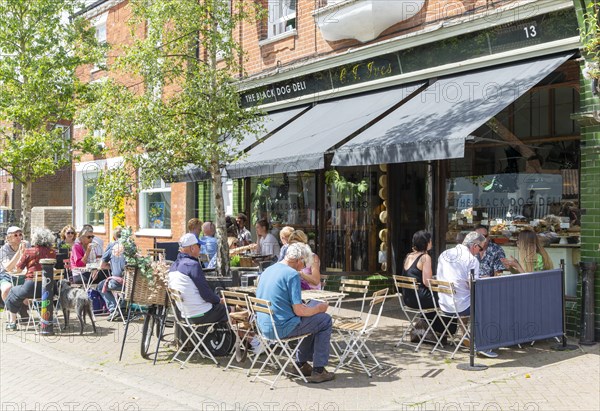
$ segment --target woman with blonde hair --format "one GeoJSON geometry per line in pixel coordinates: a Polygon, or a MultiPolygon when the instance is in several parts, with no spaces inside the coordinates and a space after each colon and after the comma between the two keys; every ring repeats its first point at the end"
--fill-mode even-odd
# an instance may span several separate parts
{"type": "Polygon", "coordinates": [[[289,238],[292,233],[294,230],[294,228],[290,226],[285,226],[280,230],[279,234],[282,245],[279,256],[278,261],[278,262],[283,260],[285,256],[286,251],[289,244],[289,238]]]}
{"type": "MultiPolygon", "coordinates": [[[[321,289],[320,259],[317,254],[313,253],[312,256],[312,261],[309,265],[304,267],[299,273],[301,278],[301,288],[305,290],[308,289],[321,289]]],[[[308,236],[301,230],[295,230],[288,236],[288,244],[301,243],[308,244],[308,236]]]]}
{"type": "Polygon", "coordinates": [[[71,225],[67,225],[60,231],[59,236],[60,238],[58,242],[57,247],[59,251],[62,249],[71,250],[74,244],[77,237],[77,232],[75,228],[71,225]]]}
{"type": "Polygon", "coordinates": [[[517,241],[518,260],[512,257],[501,260],[508,269],[515,273],[521,273],[548,270],[554,268],[553,263],[548,254],[542,245],[540,240],[536,233],[530,229],[525,229],[519,233],[517,241]]]}

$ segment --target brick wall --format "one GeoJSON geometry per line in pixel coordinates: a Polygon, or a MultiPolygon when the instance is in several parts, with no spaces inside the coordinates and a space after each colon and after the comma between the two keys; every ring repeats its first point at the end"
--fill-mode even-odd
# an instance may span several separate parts
{"type": "Polygon", "coordinates": [[[460,1],[456,0],[431,0],[427,2],[416,16],[390,27],[374,40],[367,43],[361,43],[355,40],[347,40],[328,42],[323,39],[313,17],[313,13],[319,2],[300,0],[297,7],[296,26],[297,35],[283,38],[277,41],[260,46],[259,42],[264,39],[266,31],[261,22],[251,23],[244,23],[239,32],[239,40],[248,54],[244,68],[249,75],[253,75],[297,62],[313,58],[322,58],[329,55],[339,54],[354,48],[360,47],[367,44],[372,44],[423,29],[428,26],[450,18],[488,12],[496,8],[505,6],[516,1],[498,1],[492,2],[481,0],[460,1]]]}
{"type": "Polygon", "coordinates": [[[72,175],[70,166],[57,171],[54,175],[47,176],[40,179],[33,184],[32,191],[32,207],[58,206],[72,206],[72,175]]]}
{"type": "Polygon", "coordinates": [[[65,226],[71,224],[72,218],[72,208],[68,206],[66,207],[33,207],[31,213],[31,226],[32,230],[35,228],[47,228],[54,232],[58,232],[65,226]]]}

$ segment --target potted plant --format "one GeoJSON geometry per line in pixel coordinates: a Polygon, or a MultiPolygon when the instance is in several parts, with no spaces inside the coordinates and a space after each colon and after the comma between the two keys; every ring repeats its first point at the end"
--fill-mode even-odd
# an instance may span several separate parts
{"type": "Polygon", "coordinates": [[[600,26],[599,22],[600,16],[600,8],[595,2],[588,5],[588,9],[584,16],[583,28],[581,30],[582,51],[585,61],[585,66],[581,73],[586,79],[591,80],[592,90],[592,95],[600,95],[600,26]]]}

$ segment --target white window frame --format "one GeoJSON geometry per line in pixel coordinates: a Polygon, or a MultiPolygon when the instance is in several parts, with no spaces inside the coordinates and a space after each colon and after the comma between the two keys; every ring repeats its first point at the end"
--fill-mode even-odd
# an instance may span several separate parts
{"type": "MultiPolygon", "coordinates": [[[[74,209],[75,215],[75,224],[78,230],[85,224],[87,224],[86,217],[85,183],[89,179],[98,175],[101,170],[107,167],[107,160],[97,160],[85,162],[75,164],[75,205],[74,209]]],[[[106,234],[106,217],[104,225],[93,226],[95,233],[106,234]]]]}
{"type": "MultiPolygon", "coordinates": [[[[63,148],[65,148],[65,143],[71,140],[71,127],[66,125],[54,124],[54,128],[58,128],[62,129],[62,133],[61,137],[63,141],[63,148]]],[[[70,159],[70,154],[65,152],[64,156],[67,160],[70,159]]],[[[57,163],[59,159],[58,155],[55,154],[54,159],[57,163]]]]}
{"type": "Polygon", "coordinates": [[[267,37],[270,38],[278,36],[288,32],[294,31],[296,29],[288,24],[291,20],[296,19],[296,11],[297,1],[293,0],[268,0],[268,30],[267,37]],[[290,7],[292,2],[296,3],[293,9],[290,7]]]}
{"type": "MultiPolygon", "coordinates": [[[[140,191],[138,206],[138,225],[140,228],[136,233],[136,235],[162,237],[172,237],[171,228],[156,228],[142,227],[147,219],[147,199],[145,194],[158,193],[163,193],[167,192],[172,194],[172,187],[168,184],[163,181],[165,180],[160,180],[160,187],[141,190],[140,191]]],[[[171,198],[170,210],[172,210],[172,195],[171,198]]],[[[172,226],[173,221],[171,221],[172,226]]]]}
{"type": "MultiPolygon", "coordinates": [[[[107,43],[107,24],[108,10],[106,12],[92,19],[92,24],[96,30],[95,34],[97,41],[101,44],[107,43]]],[[[94,65],[91,71],[93,73],[102,69],[96,65],[94,65]]],[[[105,58],[104,65],[106,64],[106,56],[105,58]]]]}

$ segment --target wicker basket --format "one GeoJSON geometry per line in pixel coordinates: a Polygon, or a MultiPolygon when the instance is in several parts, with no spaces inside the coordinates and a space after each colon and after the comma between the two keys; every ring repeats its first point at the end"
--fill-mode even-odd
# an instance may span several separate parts
{"type": "Polygon", "coordinates": [[[134,303],[144,305],[150,305],[154,304],[159,305],[167,305],[166,290],[166,285],[164,279],[155,272],[153,284],[150,286],[146,278],[141,277],[138,272],[137,267],[133,266],[127,266],[125,270],[124,284],[125,296],[125,300],[134,303]]]}

